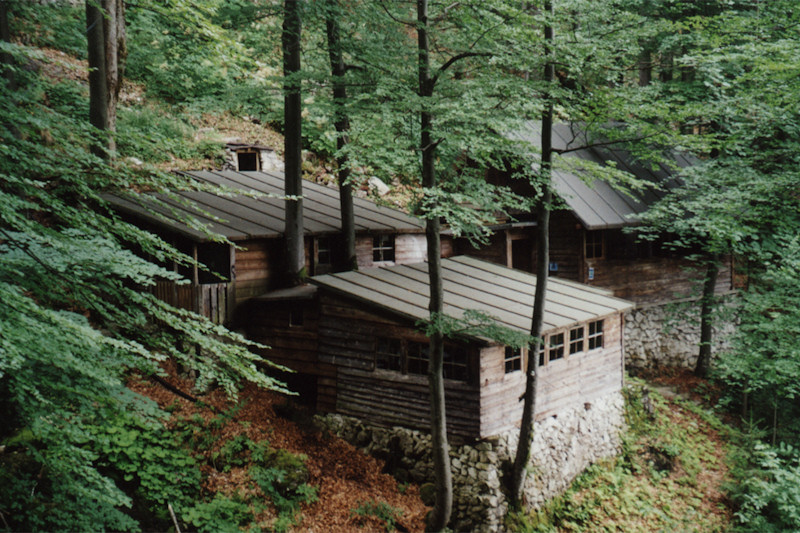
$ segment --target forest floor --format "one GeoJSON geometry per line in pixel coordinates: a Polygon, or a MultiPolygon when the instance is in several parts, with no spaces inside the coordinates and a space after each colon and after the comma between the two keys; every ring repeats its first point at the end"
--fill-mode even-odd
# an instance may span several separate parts
{"type": "Polygon", "coordinates": [[[719,420],[710,407],[715,399],[713,387],[686,370],[671,370],[629,379],[627,420],[629,429],[623,440],[622,452],[618,457],[592,466],[576,480],[568,491],[539,512],[512,518],[511,529],[529,532],[625,531],[629,533],[658,531],[717,532],[729,530],[734,520],[733,509],[723,487],[731,480],[728,463],[732,444],[730,427],[719,420]]]}
{"type": "MultiPolygon", "coordinates": [[[[615,531],[638,532],[663,531],[726,531],[734,517],[723,487],[730,480],[726,459],[731,446],[727,428],[705,406],[714,393],[706,382],[685,371],[673,371],[630,380],[628,423],[630,427],[620,457],[590,467],[564,495],[536,514],[515,517],[509,524],[510,531],[615,531]],[[652,413],[641,401],[641,391],[647,387],[652,413]]],[[[304,458],[309,474],[308,484],[317,488],[317,501],[303,504],[290,531],[346,532],[391,530],[422,531],[428,508],[420,501],[418,485],[400,483],[382,471],[383,464],[340,439],[318,429],[310,415],[284,395],[247,386],[240,392],[240,404],[235,405],[219,391],[200,396],[201,404],[189,402],[151,381],[137,380],[131,383],[131,389],[152,399],[172,413],[174,420],[202,417],[210,431],[210,446],[199,452],[205,479],[203,489],[210,494],[240,495],[249,486],[248,463],[225,471],[214,467],[214,459],[226,444],[245,437],[254,442],[268,442],[271,448],[287,450],[304,458]]],[[[169,368],[167,381],[182,390],[191,392],[192,380],[179,377],[174,368],[169,368]]],[[[258,526],[267,527],[276,519],[275,511],[257,516],[258,526]]]]}
{"type": "MultiPolygon", "coordinates": [[[[201,468],[205,477],[204,490],[211,494],[221,493],[230,496],[245,489],[250,483],[247,464],[220,471],[211,465],[225,444],[243,436],[254,442],[268,442],[271,449],[281,449],[304,456],[309,475],[308,484],[317,488],[317,501],[302,505],[297,521],[291,530],[325,532],[380,531],[386,529],[388,520],[398,531],[424,531],[424,518],[429,510],[420,500],[418,485],[400,484],[391,476],[382,472],[382,462],[365,454],[346,442],[317,428],[307,413],[290,403],[287,396],[248,385],[240,392],[239,404],[235,405],[219,390],[198,397],[206,406],[180,398],[160,385],[146,380],[136,380],[129,385],[134,391],[150,398],[172,413],[173,419],[203,418],[212,433],[208,436],[213,443],[198,459],[205,463],[201,468]],[[230,417],[220,417],[220,413],[228,412],[230,417]],[[214,420],[224,421],[214,424],[214,420]]],[[[168,382],[183,391],[192,391],[192,380],[180,378],[174,369],[168,369],[168,382]]],[[[258,518],[258,526],[269,528],[275,515],[268,512],[258,518]]]]}

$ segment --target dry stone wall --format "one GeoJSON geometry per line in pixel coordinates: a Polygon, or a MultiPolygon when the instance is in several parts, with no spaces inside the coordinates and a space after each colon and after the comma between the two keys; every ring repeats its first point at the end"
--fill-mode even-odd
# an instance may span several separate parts
{"type": "MultiPolygon", "coordinates": [[[[655,305],[631,310],[626,313],[624,335],[626,368],[633,373],[642,370],[666,367],[679,367],[694,368],[699,348],[700,332],[699,305],[698,301],[684,301],[672,304],[655,305]]],[[[734,300],[730,297],[715,315],[712,354],[726,348],[735,326],[734,318],[734,300]]]]}
{"type": "MultiPolygon", "coordinates": [[[[529,474],[525,487],[525,495],[528,506],[534,508],[564,491],[576,476],[592,463],[617,453],[620,445],[620,433],[624,425],[624,401],[619,391],[597,401],[565,411],[536,423],[529,474]]],[[[507,508],[506,497],[502,489],[504,476],[510,473],[517,442],[517,432],[513,431],[471,443],[452,446],[450,451],[454,490],[454,507],[451,525],[455,531],[501,531],[507,508]]],[[[421,484],[433,482],[433,468],[430,452],[430,436],[424,433],[399,427],[389,428],[372,427],[354,418],[330,413],[320,418],[322,425],[367,452],[386,461],[386,470],[402,481],[410,481],[421,484]]]]}

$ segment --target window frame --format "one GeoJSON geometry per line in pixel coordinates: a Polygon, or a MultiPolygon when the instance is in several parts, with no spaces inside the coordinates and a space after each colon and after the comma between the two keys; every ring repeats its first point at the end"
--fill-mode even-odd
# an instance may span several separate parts
{"type": "MultiPolygon", "coordinates": [[[[427,376],[429,360],[429,341],[419,341],[396,336],[376,336],[373,352],[372,370],[394,372],[404,375],[427,376]],[[399,348],[399,353],[395,354],[380,350],[383,344],[396,343],[399,348]],[[399,358],[399,362],[395,364],[395,368],[388,368],[392,364],[380,364],[382,356],[399,358]]],[[[444,379],[464,383],[472,383],[472,359],[470,355],[470,348],[457,343],[445,343],[444,349],[443,374],[444,379]]]]}
{"type": "Polygon", "coordinates": [[[504,374],[510,374],[518,371],[522,371],[524,356],[524,348],[517,348],[506,345],[504,355],[504,374]]]}
{"type": "Polygon", "coordinates": [[[586,344],[584,324],[577,327],[569,329],[569,347],[568,351],[570,355],[583,352],[586,344]],[[577,337],[578,332],[581,336],[577,337]]]}
{"type": "Polygon", "coordinates": [[[605,235],[603,230],[586,230],[584,233],[584,259],[601,259],[605,258],[605,235]]]}
{"type": "Polygon", "coordinates": [[[548,340],[547,357],[548,363],[557,360],[565,358],[565,336],[563,331],[561,332],[548,335],[549,339],[548,340]]]}
{"type": "Polygon", "coordinates": [[[589,322],[587,326],[587,347],[589,352],[590,351],[604,348],[604,319],[600,319],[600,320],[589,322]],[[594,327],[596,329],[599,324],[599,330],[595,329],[593,332],[594,327]]]}
{"type": "Polygon", "coordinates": [[[395,262],[396,254],[396,240],[394,234],[384,234],[373,235],[372,246],[372,253],[373,263],[395,262]]]}

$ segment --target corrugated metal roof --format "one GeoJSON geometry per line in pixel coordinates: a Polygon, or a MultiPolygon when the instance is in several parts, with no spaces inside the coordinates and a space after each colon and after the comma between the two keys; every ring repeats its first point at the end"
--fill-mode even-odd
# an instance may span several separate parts
{"type": "MultiPolygon", "coordinates": [[[[526,333],[530,331],[536,276],[531,274],[466,256],[460,256],[442,260],[445,313],[459,319],[466,310],[477,310],[495,317],[499,324],[526,333]]],[[[316,276],[309,280],[313,284],[382,308],[414,320],[426,319],[428,315],[429,290],[427,263],[420,263],[316,276]]],[[[602,317],[632,308],[634,303],[614,297],[610,291],[552,277],[548,281],[543,332],[602,317]]]]}
{"type": "MultiPolygon", "coordinates": [[[[573,157],[603,165],[610,161],[614,162],[618,168],[629,172],[637,178],[653,186],[629,194],[613,188],[603,180],[581,177],[579,173],[557,168],[552,173],[553,183],[557,192],[586,228],[591,230],[614,228],[636,224],[638,215],[644,212],[649,205],[665,195],[667,191],[677,183],[670,170],[661,165],[654,170],[651,165],[638,161],[627,151],[607,146],[580,148],[591,144],[586,134],[578,125],[561,123],[553,127],[553,147],[559,150],[574,149],[563,156],[573,157]]],[[[541,122],[529,121],[525,130],[516,133],[514,137],[528,142],[537,147],[541,146],[541,122]]],[[[670,155],[679,167],[683,168],[695,163],[689,155],[675,152],[670,155]]]]}
{"type": "MultiPolygon", "coordinates": [[[[207,224],[210,231],[221,234],[232,240],[278,237],[284,232],[285,201],[281,197],[284,193],[284,175],[273,172],[196,171],[183,173],[203,183],[223,186],[240,191],[244,194],[223,195],[200,191],[177,191],[174,197],[156,195],[166,206],[158,206],[151,195],[131,196],[107,196],[108,201],[120,210],[182,234],[196,241],[208,241],[206,234],[181,222],[189,215],[194,216],[200,223],[207,224]],[[256,198],[245,195],[253,192],[268,196],[256,198]],[[191,200],[197,208],[187,205],[191,200]]],[[[307,235],[338,233],[341,229],[339,190],[305,180],[303,184],[303,202],[304,230],[307,235]]],[[[368,200],[354,197],[354,213],[356,232],[421,233],[425,223],[398,210],[380,206],[368,200]]]]}

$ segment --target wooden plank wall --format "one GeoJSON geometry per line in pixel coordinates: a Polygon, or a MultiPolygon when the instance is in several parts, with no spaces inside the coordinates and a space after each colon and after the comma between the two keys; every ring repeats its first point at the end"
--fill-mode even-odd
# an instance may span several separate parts
{"type": "Polygon", "coordinates": [[[507,266],[506,234],[503,230],[490,235],[488,243],[477,248],[473,247],[466,239],[462,238],[456,239],[453,244],[455,255],[464,255],[500,265],[507,266]]]}
{"type": "Polygon", "coordinates": [[[423,262],[427,259],[427,248],[425,234],[401,234],[395,236],[395,259],[394,263],[387,262],[377,264],[373,263],[373,235],[360,235],[356,237],[356,254],[359,267],[364,268],[389,264],[411,264],[423,262]]]}
{"type": "MultiPolygon", "coordinates": [[[[539,370],[540,374],[536,405],[536,419],[540,420],[548,416],[557,415],[559,411],[582,406],[610,393],[621,389],[623,377],[623,364],[621,334],[621,316],[616,314],[604,318],[604,348],[570,355],[547,364],[539,370]]],[[[486,347],[481,354],[481,437],[487,437],[519,426],[522,412],[522,403],[519,399],[524,392],[525,384],[525,373],[520,371],[504,374],[504,346],[486,347]]],[[[558,333],[564,330],[554,330],[547,333],[558,333]]],[[[565,340],[569,338],[568,329],[565,333],[565,340]]]]}
{"type": "MultiPolygon", "coordinates": [[[[365,309],[355,302],[329,294],[323,293],[320,298],[319,339],[319,361],[338,368],[337,412],[360,418],[381,426],[399,425],[424,431],[429,431],[429,395],[427,377],[423,375],[403,375],[398,372],[374,370],[374,352],[377,335],[425,342],[426,338],[410,326],[399,321],[365,309]]],[[[477,385],[447,379],[445,387],[446,391],[448,434],[474,439],[479,433],[479,397],[477,385]]]]}
{"type": "Polygon", "coordinates": [[[245,249],[236,250],[235,261],[236,289],[236,306],[250,298],[263,294],[275,286],[282,267],[283,239],[259,239],[239,242],[237,244],[245,249]]]}
{"type": "Polygon", "coordinates": [[[238,314],[243,315],[240,326],[245,330],[246,336],[250,339],[269,346],[269,349],[261,350],[260,354],[266,359],[287,367],[302,375],[313,376],[317,379],[317,409],[329,412],[335,410],[336,398],[336,369],[334,365],[322,363],[318,358],[318,335],[319,319],[318,304],[316,300],[276,301],[253,300],[245,304],[238,314]],[[290,311],[294,310],[303,310],[303,326],[289,326],[290,311]]]}
{"type": "MultiPolygon", "coordinates": [[[[677,298],[700,297],[703,272],[698,271],[690,261],[676,257],[654,257],[641,259],[589,259],[585,261],[584,274],[584,283],[613,290],[616,296],[634,301],[638,304],[655,304],[674,300],[677,298]],[[588,267],[594,267],[594,280],[588,280],[588,267]]],[[[726,260],[720,268],[716,290],[719,294],[732,289],[730,261],[726,260]]]]}
{"type": "MultiPolygon", "coordinates": [[[[556,414],[560,410],[581,405],[621,389],[623,377],[622,332],[620,314],[608,316],[604,320],[604,348],[572,354],[548,364],[540,370],[539,389],[537,393],[536,419],[540,419],[556,414]]],[[[564,338],[568,340],[568,331],[564,338]]]]}
{"type": "MultiPolygon", "coordinates": [[[[558,271],[550,274],[570,280],[579,280],[583,250],[583,238],[578,221],[570,211],[558,210],[551,213],[550,228],[550,253],[549,262],[558,264],[558,271]]],[[[534,265],[537,259],[535,238],[533,244],[534,248],[533,257],[534,265]]]]}

